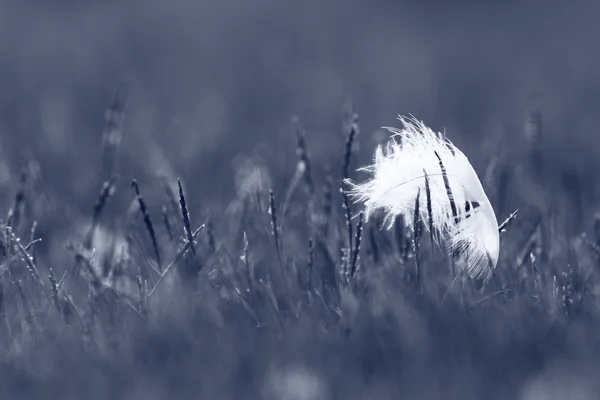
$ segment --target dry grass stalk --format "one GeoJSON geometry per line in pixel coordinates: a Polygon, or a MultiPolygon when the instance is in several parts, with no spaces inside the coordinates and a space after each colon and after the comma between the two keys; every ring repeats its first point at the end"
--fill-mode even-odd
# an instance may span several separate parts
{"type": "Polygon", "coordinates": [[[110,179],[104,182],[102,187],[98,198],[94,206],[93,211],[92,222],[90,227],[87,233],[84,241],[84,245],[86,249],[91,249],[94,237],[94,235],[100,221],[101,214],[105,207],[109,198],[114,195],[116,189],[116,185],[119,178],[119,175],[113,175],[110,179]]]}
{"type": "Polygon", "coordinates": [[[213,254],[216,252],[217,248],[214,233],[214,227],[212,221],[213,220],[209,218],[207,222],[206,223],[206,228],[207,242],[210,253],[213,254]]]}
{"type": "Polygon", "coordinates": [[[175,241],[174,234],[173,236],[172,228],[170,223],[168,214],[168,210],[166,206],[161,207],[161,217],[170,241],[173,242],[175,241]]]}
{"type": "Polygon", "coordinates": [[[342,175],[343,180],[350,178],[350,169],[351,161],[352,149],[355,139],[358,134],[358,113],[352,113],[351,120],[349,124],[348,131],[346,137],[344,158],[343,162],[342,175]]]}
{"type": "Polygon", "coordinates": [[[309,237],[308,250],[308,260],[307,265],[308,275],[307,284],[308,290],[311,290],[313,285],[313,281],[314,257],[314,246],[313,239],[309,237]]]}
{"type": "Polygon", "coordinates": [[[111,105],[106,111],[105,116],[105,124],[102,136],[102,162],[103,178],[114,175],[116,168],[117,153],[122,139],[123,125],[125,115],[124,111],[125,105],[125,85],[121,84],[118,88],[111,105]]]}
{"type": "Polygon", "coordinates": [[[361,239],[363,227],[363,215],[362,211],[359,215],[359,220],[357,224],[356,231],[355,241],[352,253],[350,264],[348,280],[350,281],[354,279],[360,268],[358,263],[360,250],[361,246],[361,239]]]}
{"type": "Polygon", "coordinates": [[[150,237],[158,266],[158,271],[162,273],[162,265],[161,258],[156,235],[154,227],[144,199],[141,194],[137,180],[133,179],[131,184],[136,196],[139,206],[141,214],[142,214],[146,229],[150,237]]]}
{"type": "Polygon", "coordinates": [[[244,264],[244,272],[243,274],[248,291],[252,291],[253,285],[252,270],[250,258],[250,248],[248,239],[245,230],[243,236],[243,249],[242,260],[244,264]]]}
{"type": "Polygon", "coordinates": [[[413,222],[413,247],[415,258],[415,272],[417,290],[420,295],[422,291],[421,280],[420,249],[420,243],[422,224],[419,211],[420,197],[420,190],[419,188],[415,202],[413,222]]]}
{"type": "MultiPolygon", "coordinates": [[[[190,250],[190,243],[188,240],[178,252],[174,258],[167,266],[162,273],[154,286],[147,295],[149,299],[155,291],[174,266],[180,261],[182,257],[189,248],[190,250]]],[[[205,225],[204,224],[201,226],[192,233],[192,240],[195,240],[199,233],[204,229],[205,225]]]]}
{"type": "Polygon", "coordinates": [[[27,180],[27,169],[23,168],[21,171],[16,193],[13,207],[9,211],[7,219],[7,225],[15,230],[17,230],[20,224],[20,220],[21,216],[24,206],[25,196],[25,192],[27,180]]]}
{"type": "Polygon", "coordinates": [[[304,178],[309,199],[312,199],[314,195],[314,180],[312,174],[312,169],[306,143],[306,132],[302,128],[298,117],[294,117],[292,120],[293,130],[295,134],[297,141],[296,153],[299,159],[297,166],[298,170],[302,171],[304,178]]]}
{"type": "Polygon", "coordinates": [[[34,280],[39,284],[42,289],[45,287],[43,282],[40,276],[36,266],[33,261],[32,257],[23,246],[20,242],[20,239],[16,237],[13,231],[10,227],[7,227],[7,232],[14,243],[18,253],[23,261],[24,261],[28,271],[34,280]]]}
{"type": "Polygon", "coordinates": [[[501,223],[501,224],[498,228],[499,232],[504,232],[507,230],[506,229],[512,220],[516,219],[517,215],[519,210],[517,208],[515,211],[511,213],[507,219],[501,223]]]}
{"type": "Polygon", "coordinates": [[[351,253],[353,246],[353,230],[351,210],[350,208],[349,199],[347,195],[341,186],[340,191],[342,198],[342,204],[344,212],[345,221],[347,233],[348,244],[348,248],[351,253]]]}
{"type": "Polygon", "coordinates": [[[192,235],[192,231],[190,222],[190,218],[186,202],[182,185],[180,179],[178,179],[179,201],[184,228],[187,240],[190,246],[193,256],[194,254],[195,257],[196,253],[193,236],[192,235]]]}
{"type": "Polygon", "coordinates": [[[272,189],[269,189],[269,214],[271,218],[271,232],[273,237],[278,259],[281,270],[283,276],[285,276],[282,260],[281,253],[281,248],[278,219],[276,210],[274,193],[272,189]]]}

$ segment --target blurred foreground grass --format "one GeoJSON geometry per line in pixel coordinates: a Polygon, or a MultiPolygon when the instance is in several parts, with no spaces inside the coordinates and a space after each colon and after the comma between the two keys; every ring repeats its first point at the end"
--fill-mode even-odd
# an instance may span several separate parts
{"type": "MultiPolygon", "coordinates": [[[[191,207],[185,188],[194,185],[158,171],[154,182],[134,183],[117,166],[125,104],[118,96],[106,115],[100,175],[105,182],[87,217],[64,215],[67,205],[55,203],[45,190],[41,167],[32,161],[14,181],[14,199],[0,228],[0,341],[1,345],[0,398],[112,398],[293,399],[304,400],[331,399],[593,399],[599,388],[596,380],[599,324],[597,264],[600,260],[600,218],[594,221],[582,211],[583,186],[576,169],[559,170],[542,151],[541,115],[533,109],[527,116],[523,150],[509,158],[492,145],[486,156],[487,168],[479,173],[502,221],[510,212],[509,205],[517,204],[521,212],[501,235],[501,258],[494,278],[486,286],[469,279],[425,239],[415,254],[414,238],[398,222],[392,230],[381,229],[381,218],[364,223],[356,206],[339,191],[341,179],[354,174],[358,120],[352,110],[343,123],[346,140],[324,168],[310,159],[311,136],[295,118],[292,129],[298,158],[296,171],[274,170],[252,156],[237,162],[235,195],[207,213],[191,207]],[[116,215],[106,212],[115,194],[129,197],[130,209],[116,215]],[[422,265],[421,295],[415,281],[415,256],[422,265]]],[[[208,186],[193,192],[211,191],[208,186]]]]}

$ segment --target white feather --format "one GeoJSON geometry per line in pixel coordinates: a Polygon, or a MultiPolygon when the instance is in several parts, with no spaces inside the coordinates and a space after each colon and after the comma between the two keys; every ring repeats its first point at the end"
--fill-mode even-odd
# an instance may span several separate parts
{"type": "Polygon", "coordinates": [[[383,209],[390,229],[396,216],[403,215],[406,224],[412,231],[414,224],[414,215],[417,197],[419,192],[419,213],[424,227],[429,230],[430,217],[434,233],[443,240],[449,254],[454,255],[456,264],[467,271],[471,277],[488,281],[498,261],[499,249],[499,234],[496,216],[476,173],[465,155],[440,133],[436,133],[413,117],[407,118],[399,116],[403,129],[387,128],[393,135],[385,146],[379,146],[376,150],[373,164],[359,169],[372,173],[372,179],[362,183],[347,182],[351,187],[350,194],[358,201],[364,202],[366,220],[375,209],[383,209]],[[443,165],[455,206],[453,211],[449,194],[446,188],[440,160],[443,165]],[[425,172],[428,178],[431,215],[428,210],[426,191],[425,172]]]}

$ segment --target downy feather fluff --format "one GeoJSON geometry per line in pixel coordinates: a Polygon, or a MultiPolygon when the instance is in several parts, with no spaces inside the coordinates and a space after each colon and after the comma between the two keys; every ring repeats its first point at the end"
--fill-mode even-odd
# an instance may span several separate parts
{"type": "Polygon", "coordinates": [[[351,188],[349,193],[357,200],[364,203],[366,219],[376,209],[383,209],[388,228],[392,227],[396,216],[403,215],[405,223],[409,229],[413,230],[416,209],[424,227],[439,243],[443,241],[447,251],[454,259],[456,264],[465,270],[473,278],[487,280],[491,277],[499,256],[499,234],[496,216],[477,175],[466,156],[443,135],[435,132],[413,117],[407,118],[399,116],[403,129],[385,128],[393,134],[387,144],[376,149],[373,164],[359,169],[371,173],[372,178],[362,183],[347,182],[351,188]]]}

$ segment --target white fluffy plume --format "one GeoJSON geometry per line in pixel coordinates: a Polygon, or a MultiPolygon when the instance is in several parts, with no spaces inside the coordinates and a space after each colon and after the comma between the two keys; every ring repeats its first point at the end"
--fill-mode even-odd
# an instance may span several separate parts
{"type": "Polygon", "coordinates": [[[407,118],[399,116],[403,129],[387,128],[393,135],[385,146],[379,146],[376,150],[373,165],[358,169],[372,173],[372,179],[362,183],[347,182],[351,187],[350,194],[358,201],[364,202],[366,218],[376,209],[383,209],[390,229],[396,216],[403,215],[406,225],[412,230],[414,226],[415,211],[418,201],[418,213],[424,227],[439,240],[443,241],[449,254],[455,258],[455,262],[473,278],[489,280],[497,263],[499,252],[499,234],[496,216],[476,173],[465,155],[441,134],[435,132],[413,117],[407,118]]]}

